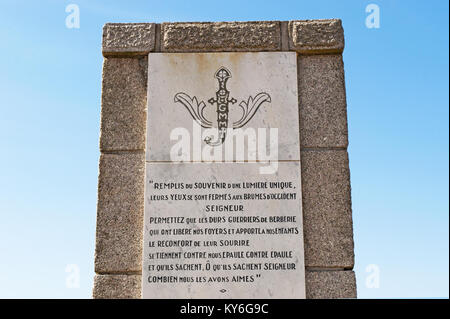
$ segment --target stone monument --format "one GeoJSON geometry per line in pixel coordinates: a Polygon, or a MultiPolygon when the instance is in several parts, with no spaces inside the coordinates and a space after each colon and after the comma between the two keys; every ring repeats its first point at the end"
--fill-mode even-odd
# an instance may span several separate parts
{"type": "Polygon", "coordinates": [[[103,31],[103,70],[99,178],[95,261],[94,298],[241,298],[296,298],[356,298],[350,182],[347,148],[348,142],[345,87],[343,63],[344,36],[340,20],[311,20],[307,21],[271,21],[251,22],[106,24],[103,31]]]}

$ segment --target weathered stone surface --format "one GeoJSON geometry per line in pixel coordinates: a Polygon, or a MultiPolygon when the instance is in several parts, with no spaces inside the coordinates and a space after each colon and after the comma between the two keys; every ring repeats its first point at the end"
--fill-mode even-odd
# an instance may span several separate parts
{"type": "Polygon", "coordinates": [[[103,45],[102,49],[104,57],[115,56],[122,56],[145,55],[154,50],[155,46],[155,23],[107,23],[103,29],[103,45]]]}
{"type": "Polygon", "coordinates": [[[100,275],[96,274],[94,279],[93,298],[98,299],[137,299],[141,298],[141,275],[100,275]]]}
{"type": "Polygon", "coordinates": [[[267,21],[261,22],[207,22],[203,23],[199,22],[195,23],[162,23],[162,52],[195,52],[218,51],[272,51],[281,49],[281,37],[280,22],[267,21]]]}
{"type": "Polygon", "coordinates": [[[289,27],[291,39],[291,49],[295,50],[300,53],[306,54],[329,53],[341,53],[344,48],[344,35],[341,20],[337,19],[332,19],[330,20],[317,20],[295,21],[290,21],[290,25],[289,27]]]}
{"type": "Polygon", "coordinates": [[[347,150],[338,151],[301,151],[303,206],[305,254],[305,263],[306,267],[329,268],[339,268],[352,269],[354,264],[352,216],[350,180],[347,150]]]}
{"type": "Polygon", "coordinates": [[[95,273],[114,273],[137,272],[141,271],[143,219],[144,205],[145,159],[144,151],[137,153],[101,154],[100,158],[97,215],[97,227],[95,261],[95,273]]]}
{"type": "Polygon", "coordinates": [[[344,72],[344,67],[341,55],[316,55],[312,56],[298,56],[298,84],[300,115],[300,138],[302,147],[347,147],[348,143],[347,111],[344,72]]]}
{"type": "Polygon", "coordinates": [[[103,152],[100,161],[96,250],[95,265],[96,275],[93,294],[95,298],[141,298],[141,262],[144,200],[144,156],[146,128],[147,88],[147,57],[139,57],[155,51],[174,52],[262,51],[293,50],[298,51],[298,87],[302,157],[302,174],[303,212],[307,298],[356,298],[356,287],[354,271],[338,269],[352,269],[354,263],[350,187],[347,148],[347,117],[343,63],[341,53],[344,47],[343,31],[340,20],[322,20],[318,21],[191,23],[137,24],[108,24],[104,26],[103,46],[104,61],[100,147],[103,152]]]}
{"type": "Polygon", "coordinates": [[[101,120],[100,149],[104,151],[109,150],[143,150],[145,145],[147,86],[147,57],[139,59],[131,58],[105,58],[103,66],[102,99],[101,120]]]}
{"type": "Polygon", "coordinates": [[[352,271],[306,271],[306,291],[307,299],[332,299],[353,298],[357,298],[356,289],[356,282],[355,273],[352,271]]]}

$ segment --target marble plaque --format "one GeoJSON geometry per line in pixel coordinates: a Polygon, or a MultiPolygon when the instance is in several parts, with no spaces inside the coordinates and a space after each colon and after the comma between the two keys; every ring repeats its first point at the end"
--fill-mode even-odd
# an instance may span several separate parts
{"type": "Polygon", "coordinates": [[[292,52],[264,52],[260,53],[200,53],[178,54],[150,53],[149,58],[148,106],[142,287],[142,298],[305,298],[305,286],[299,134],[296,55],[292,52]]]}
{"type": "MultiPolygon", "coordinates": [[[[200,139],[202,147],[209,147],[202,141],[210,135],[217,135],[219,117],[223,120],[226,112],[229,130],[225,142],[229,142],[233,139],[229,135],[239,131],[248,132],[254,130],[258,133],[258,129],[267,129],[267,140],[271,129],[277,131],[278,149],[277,160],[299,160],[299,128],[296,52],[260,52],[258,53],[154,53],[149,55],[148,84],[148,103],[147,148],[146,156],[148,161],[170,161],[171,149],[174,143],[171,137],[176,140],[178,132],[173,128],[182,128],[189,132],[193,148],[200,139]],[[223,112],[217,112],[218,108],[217,99],[220,83],[224,83],[228,103],[223,112]],[[204,136],[198,139],[194,125],[200,126],[204,136]],[[212,132],[206,132],[210,127],[212,132]]],[[[196,152],[191,152],[190,160],[195,161],[202,160],[196,152]]],[[[221,146],[215,146],[216,150],[220,147],[225,149],[226,143],[221,146]]],[[[234,156],[233,160],[240,160],[239,156],[234,156]]],[[[244,160],[248,160],[246,151],[244,160]]],[[[265,160],[257,156],[256,160],[265,160]]],[[[223,149],[223,160],[226,156],[223,149]]]]}

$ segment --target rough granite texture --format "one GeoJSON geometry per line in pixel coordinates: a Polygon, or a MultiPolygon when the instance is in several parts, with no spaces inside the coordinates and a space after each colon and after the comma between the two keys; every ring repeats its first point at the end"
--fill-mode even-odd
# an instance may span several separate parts
{"type": "Polygon", "coordinates": [[[101,119],[100,149],[103,151],[122,150],[145,150],[147,95],[147,73],[148,57],[138,59],[134,58],[105,58],[103,66],[102,96],[101,119]]]}
{"type": "Polygon", "coordinates": [[[289,26],[291,38],[291,49],[295,50],[300,53],[305,54],[330,53],[341,53],[344,48],[344,35],[341,20],[337,19],[333,19],[329,20],[317,20],[295,21],[290,21],[289,26]]]}
{"type": "Polygon", "coordinates": [[[107,23],[103,29],[103,39],[102,52],[105,57],[127,55],[125,56],[142,55],[146,55],[155,49],[155,23],[107,23]]]}
{"type": "Polygon", "coordinates": [[[303,218],[305,253],[305,266],[317,268],[339,268],[352,269],[354,264],[354,252],[350,184],[349,165],[347,151],[343,150],[331,151],[301,151],[302,178],[303,218]]]}
{"type": "Polygon", "coordinates": [[[341,55],[314,55],[310,56],[298,56],[298,83],[301,147],[337,147],[346,148],[348,144],[347,109],[345,88],[344,67],[341,55]]]}
{"type": "Polygon", "coordinates": [[[281,35],[280,22],[264,21],[266,22],[230,22],[198,23],[163,23],[161,40],[162,44],[161,48],[163,52],[191,52],[214,51],[270,51],[281,50],[281,35]]]}
{"type": "Polygon", "coordinates": [[[333,299],[352,298],[356,298],[356,282],[355,273],[352,271],[306,271],[305,275],[306,287],[306,299],[333,299]]]}
{"type": "Polygon", "coordinates": [[[144,152],[136,153],[100,154],[97,214],[97,225],[95,259],[95,273],[114,273],[141,272],[143,219],[144,204],[145,160],[144,152]]]}
{"type": "Polygon", "coordinates": [[[137,299],[141,298],[141,275],[100,275],[96,274],[94,280],[93,297],[97,299],[137,299]]]}

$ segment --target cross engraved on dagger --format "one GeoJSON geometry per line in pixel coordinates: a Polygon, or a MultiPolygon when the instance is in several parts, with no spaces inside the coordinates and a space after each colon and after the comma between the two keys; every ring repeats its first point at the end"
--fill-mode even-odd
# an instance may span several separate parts
{"type": "MultiPolygon", "coordinates": [[[[223,144],[226,138],[226,134],[228,127],[229,113],[230,109],[229,108],[230,104],[234,104],[238,101],[234,98],[230,98],[230,93],[226,86],[228,79],[232,77],[230,71],[224,67],[220,67],[216,72],[214,76],[218,81],[219,87],[215,97],[209,99],[208,102],[213,105],[216,104],[217,119],[218,137],[217,141],[213,141],[211,136],[209,136],[204,139],[205,143],[211,146],[217,146],[223,144]]],[[[179,91],[174,98],[174,102],[178,102],[184,105],[194,119],[201,127],[208,128],[213,128],[213,123],[204,117],[203,112],[207,105],[202,101],[198,102],[197,96],[192,98],[187,94],[179,91]]],[[[247,102],[241,101],[239,105],[243,112],[242,117],[237,121],[233,123],[233,129],[241,128],[251,120],[261,105],[265,102],[271,103],[271,98],[269,94],[262,92],[256,95],[255,97],[249,96],[247,102]]]]}

